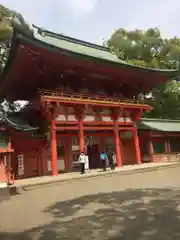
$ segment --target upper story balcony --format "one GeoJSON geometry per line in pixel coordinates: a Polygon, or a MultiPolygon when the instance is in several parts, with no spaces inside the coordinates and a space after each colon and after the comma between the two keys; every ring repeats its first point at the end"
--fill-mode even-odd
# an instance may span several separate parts
{"type": "Polygon", "coordinates": [[[151,106],[148,103],[148,101],[139,99],[129,99],[117,97],[111,97],[104,95],[91,94],[77,93],[71,93],[59,91],[58,90],[54,91],[42,89],[38,91],[42,99],[47,102],[57,102],[74,104],[89,105],[95,105],[103,107],[122,107],[143,108],[151,110],[151,106]]]}

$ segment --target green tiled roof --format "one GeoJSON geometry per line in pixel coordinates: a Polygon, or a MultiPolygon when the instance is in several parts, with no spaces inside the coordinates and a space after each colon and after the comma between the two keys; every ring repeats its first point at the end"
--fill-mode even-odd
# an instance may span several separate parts
{"type": "Polygon", "coordinates": [[[28,124],[28,122],[23,119],[20,118],[16,116],[10,116],[6,118],[6,124],[11,128],[21,131],[35,131],[39,129],[38,127],[34,127],[28,124]]]}
{"type": "Polygon", "coordinates": [[[103,61],[105,63],[110,63],[120,67],[129,67],[134,68],[138,70],[149,71],[159,73],[173,77],[177,75],[179,75],[179,70],[157,69],[146,68],[127,63],[121,59],[118,58],[115,54],[111,53],[109,49],[106,47],[90,43],[80,40],[66,36],[61,34],[57,34],[40,28],[33,25],[33,31],[29,29],[29,32],[23,30],[21,26],[17,25],[15,22],[14,26],[16,31],[19,32],[19,37],[24,40],[37,45],[39,47],[47,47],[51,50],[62,51],[64,51],[70,54],[75,54],[76,56],[89,58],[103,61]]]}
{"type": "Polygon", "coordinates": [[[160,119],[152,119],[142,118],[137,124],[138,129],[141,130],[150,130],[166,132],[180,132],[180,120],[176,120],[160,119]]]}
{"type": "Polygon", "coordinates": [[[38,127],[34,127],[30,125],[29,124],[26,119],[22,118],[21,113],[19,112],[11,114],[7,115],[9,116],[3,117],[0,119],[0,123],[4,124],[9,127],[16,130],[21,131],[36,131],[40,129],[38,127]]]}
{"type": "Polygon", "coordinates": [[[66,40],[62,38],[56,38],[49,35],[45,35],[35,34],[36,39],[37,39],[50,45],[56,46],[56,47],[70,51],[76,53],[86,55],[97,58],[119,63],[123,63],[124,64],[125,62],[119,59],[106,48],[104,47],[98,47],[95,45],[89,44],[89,46],[81,43],[81,44],[76,42],[70,41],[66,39],[66,40]]]}

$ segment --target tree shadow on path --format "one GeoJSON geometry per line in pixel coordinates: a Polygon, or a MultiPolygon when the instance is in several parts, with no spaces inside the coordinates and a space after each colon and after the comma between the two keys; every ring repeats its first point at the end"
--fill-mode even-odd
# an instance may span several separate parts
{"type": "Polygon", "coordinates": [[[102,194],[90,195],[63,202],[57,202],[43,211],[53,215],[54,220],[50,224],[41,226],[22,233],[0,233],[0,240],[20,240],[42,240],[65,239],[81,240],[94,239],[103,240],[107,239],[112,240],[126,239],[141,240],[150,240],[154,239],[159,240],[180,239],[180,189],[157,189],[131,190],[102,194]]]}

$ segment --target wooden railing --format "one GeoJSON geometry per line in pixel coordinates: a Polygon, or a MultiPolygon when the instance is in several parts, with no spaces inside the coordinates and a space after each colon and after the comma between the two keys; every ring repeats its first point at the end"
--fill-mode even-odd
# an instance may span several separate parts
{"type": "Polygon", "coordinates": [[[117,103],[138,104],[143,104],[147,105],[150,103],[146,100],[128,99],[122,99],[119,97],[111,97],[100,95],[93,94],[75,93],[71,93],[59,91],[54,91],[41,89],[39,92],[41,96],[50,97],[57,97],[63,99],[75,100],[73,99],[82,100],[97,101],[102,102],[117,103]]]}

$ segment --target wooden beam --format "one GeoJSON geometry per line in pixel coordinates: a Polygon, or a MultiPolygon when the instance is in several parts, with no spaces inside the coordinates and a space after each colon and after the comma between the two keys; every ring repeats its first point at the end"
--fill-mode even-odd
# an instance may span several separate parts
{"type": "MultiPolygon", "coordinates": [[[[113,126],[84,126],[84,130],[98,131],[105,130],[113,130],[113,126]]],[[[61,131],[59,130],[63,131],[74,130],[79,130],[79,127],[77,126],[56,126],[55,128],[58,132],[58,130],[61,131]]],[[[118,127],[119,130],[126,131],[126,130],[130,131],[134,129],[133,127],[118,127]]]]}
{"type": "Polygon", "coordinates": [[[49,102],[57,102],[65,104],[80,105],[86,105],[88,104],[90,106],[97,106],[107,108],[105,107],[118,108],[129,108],[136,109],[143,108],[146,110],[150,110],[153,108],[149,105],[145,104],[132,103],[126,102],[122,102],[124,101],[118,103],[116,102],[113,103],[105,101],[86,99],[81,99],[75,98],[69,99],[65,97],[51,96],[44,96],[44,101],[49,102]]]}

